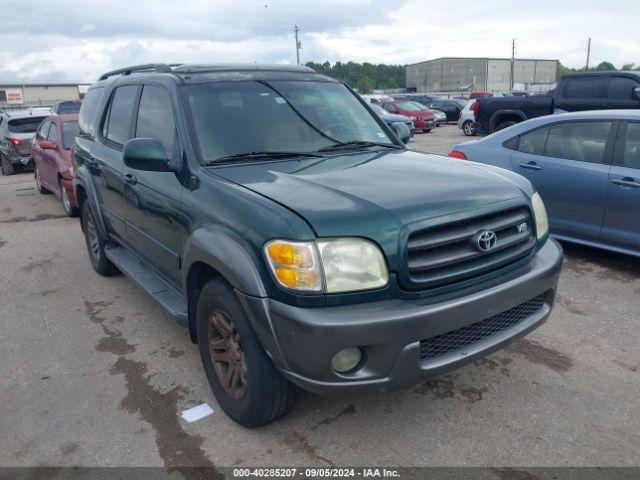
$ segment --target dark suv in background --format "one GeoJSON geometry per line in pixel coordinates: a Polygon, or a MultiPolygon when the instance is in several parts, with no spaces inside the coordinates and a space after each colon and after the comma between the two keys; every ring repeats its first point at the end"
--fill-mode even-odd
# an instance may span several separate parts
{"type": "Polygon", "coordinates": [[[100,275],[124,272],[188,329],[192,340],[198,343],[206,376],[222,409],[236,422],[253,427],[281,418],[292,408],[298,386],[319,393],[375,392],[410,386],[484,356],[538,327],[551,312],[562,258],[560,246],[549,238],[544,204],[527,179],[505,170],[408,151],[399,137],[409,138],[408,128],[398,122],[396,135],[348,86],[305,67],[241,65],[230,66],[148,65],[106,73],[88,90],[81,109],[75,147],[75,186],[90,262],[100,275]]]}

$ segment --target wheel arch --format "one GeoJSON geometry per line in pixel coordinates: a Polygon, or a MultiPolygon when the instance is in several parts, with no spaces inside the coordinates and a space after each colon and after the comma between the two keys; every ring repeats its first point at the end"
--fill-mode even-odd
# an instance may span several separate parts
{"type": "Polygon", "coordinates": [[[522,112],[518,110],[499,110],[494,113],[491,117],[489,122],[489,126],[490,132],[494,131],[496,126],[506,121],[514,121],[517,123],[521,122],[527,119],[526,115],[522,112]]]}

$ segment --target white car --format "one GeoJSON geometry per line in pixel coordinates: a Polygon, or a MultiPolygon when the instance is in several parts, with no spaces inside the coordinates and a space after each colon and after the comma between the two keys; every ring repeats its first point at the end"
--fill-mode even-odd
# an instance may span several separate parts
{"type": "Polygon", "coordinates": [[[393,101],[393,98],[391,96],[382,94],[364,94],[360,97],[366,102],[372,104],[379,104],[383,102],[384,101],[393,101]]]}
{"type": "Polygon", "coordinates": [[[478,133],[478,129],[476,124],[475,117],[473,110],[473,106],[477,100],[473,99],[468,101],[462,110],[461,110],[457,125],[459,129],[461,129],[466,136],[474,136],[478,133]]]}

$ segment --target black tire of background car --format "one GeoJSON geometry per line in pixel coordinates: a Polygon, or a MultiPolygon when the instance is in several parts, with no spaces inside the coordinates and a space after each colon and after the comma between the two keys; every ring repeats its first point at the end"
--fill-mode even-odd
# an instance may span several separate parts
{"type": "Polygon", "coordinates": [[[88,255],[94,269],[98,273],[103,276],[110,276],[119,272],[115,265],[105,256],[105,249],[106,241],[102,236],[97,226],[88,201],[85,201],[82,207],[82,223],[84,232],[88,255]],[[90,230],[93,230],[98,246],[98,254],[96,255],[92,252],[90,236],[90,230]],[[90,221],[93,225],[93,227],[90,226],[90,221]]]}
{"type": "Polygon", "coordinates": [[[257,427],[274,421],[288,414],[291,410],[298,395],[298,389],[281,375],[262,347],[247,318],[233,290],[223,278],[219,277],[207,282],[199,295],[197,307],[197,332],[199,348],[204,369],[213,393],[224,412],[234,421],[246,427],[257,427]],[[229,394],[220,381],[214,367],[209,339],[209,322],[213,311],[221,311],[232,321],[238,333],[247,364],[247,390],[241,398],[235,398],[229,394]]]}
{"type": "Polygon", "coordinates": [[[509,127],[516,124],[518,122],[512,121],[506,121],[497,125],[494,131],[499,131],[509,127]]]}
{"type": "Polygon", "coordinates": [[[5,157],[1,155],[0,156],[0,166],[2,175],[7,176],[13,175],[15,173],[15,169],[13,164],[5,157]]]}
{"type": "MultiPolygon", "coordinates": [[[[76,207],[72,207],[65,202],[65,197],[67,194],[61,179],[62,178],[58,178],[58,183],[60,194],[60,200],[65,213],[69,217],[74,217],[78,215],[78,210],[76,207]]],[[[66,198],[68,202],[68,197],[66,197],[66,198]]]]}
{"type": "Polygon", "coordinates": [[[38,166],[34,166],[34,177],[36,181],[36,188],[40,194],[46,194],[50,193],[48,189],[47,189],[41,184],[39,174],[37,167],[38,166]]]}
{"type": "Polygon", "coordinates": [[[465,121],[462,127],[463,133],[467,136],[472,136],[476,135],[476,129],[472,121],[468,120],[469,121],[465,121]]]}

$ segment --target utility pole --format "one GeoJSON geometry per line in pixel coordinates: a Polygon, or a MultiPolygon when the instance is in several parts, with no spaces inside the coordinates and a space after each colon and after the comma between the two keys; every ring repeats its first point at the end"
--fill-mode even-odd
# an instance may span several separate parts
{"type": "Polygon", "coordinates": [[[300,65],[300,54],[301,44],[298,38],[299,27],[296,24],[294,27],[295,40],[296,44],[296,53],[297,65],[300,65]]]}
{"type": "Polygon", "coordinates": [[[513,90],[514,86],[514,77],[515,57],[515,44],[516,40],[515,37],[512,41],[511,65],[510,84],[510,90],[513,90]]]}
{"type": "Polygon", "coordinates": [[[587,51],[586,64],[585,71],[588,71],[589,67],[590,53],[591,41],[591,37],[588,38],[587,51]]]}

